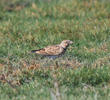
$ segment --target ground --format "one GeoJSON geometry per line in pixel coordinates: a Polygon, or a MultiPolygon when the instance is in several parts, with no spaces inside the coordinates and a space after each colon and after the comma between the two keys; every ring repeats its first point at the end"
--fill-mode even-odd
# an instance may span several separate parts
{"type": "Polygon", "coordinates": [[[52,100],[74,100],[109,100],[110,96],[110,4],[109,0],[73,0],[31,0],[33,1],[26,0],[1,0],[0,3],[0,100],[52,100]],[[38,49],[42,48],[46,46],[60,43],[63,39],[68,39],[73,41],[73,43],[68,49],[64,56],[51,61],[51,60],[47,58],[43,58],[39,55],[32,54],[30,51],[34,49],[38,49]]]}

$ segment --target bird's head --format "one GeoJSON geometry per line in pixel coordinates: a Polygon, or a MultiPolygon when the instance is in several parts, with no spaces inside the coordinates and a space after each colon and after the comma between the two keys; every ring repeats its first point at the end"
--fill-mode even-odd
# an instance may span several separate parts
{"type": "Polygon", "coordinates": [[[69,46],[69,45],[73,43],[72,41],[68,40],[63,40],[60,45],[61,47],[65,48],[69,46]]]}

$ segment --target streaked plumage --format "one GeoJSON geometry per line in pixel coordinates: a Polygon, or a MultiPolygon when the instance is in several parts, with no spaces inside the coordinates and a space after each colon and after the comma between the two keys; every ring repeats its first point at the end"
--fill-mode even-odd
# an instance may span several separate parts
{"type": "Polygon", "coordinates": [[[64,40],[59,44],[51,46],[47,46],[47,47],[37,50],[33,50],[30,52],[38,54],[45,56],[54,57],[56,57],[60,55],[64,54],[68,46],[73,43],[72,41],[68,40],[64,40]]]}

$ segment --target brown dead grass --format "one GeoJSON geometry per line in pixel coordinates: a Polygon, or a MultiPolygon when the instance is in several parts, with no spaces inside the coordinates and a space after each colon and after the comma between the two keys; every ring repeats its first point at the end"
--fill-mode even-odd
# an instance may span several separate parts
{"type": "Polygon", "coordinates": [[[98,67],[105,66],[107,66],[105,65],[110,66],[110,56],[104,56],[106,57],[98,58],[92,65],[92,67],[98,67]]]}
{"type": "MultiPolygon", "coordinates": [[[[22,61],[21,67],[19,68],[15,68],[10,65],[6,65],[8,66],[1,64],[0,65],[0,73],[1,71],[0,77],[0,81],[4,84],[8,84],[12,87],[16,87],[17,86],[22,85],[22,81],[21,81],[23,78],[25,76],[29,78],[34,77],[34,72],[42,70],[40,71],[50,71],[57,70],[61,69],[66,70],[70,68],[74,69],[74,70],[82,66],[83,66],[87,65],[85,63],[81,63],[75,59],[70,60],[66,59],[62,59],[62,61],[61,59],[59,63],[58,61],[58,65],[55,65],[55,62],[54,65],[51,61],[52,64],[48,65],[50,66],[45,65],[47,62],[32,61],[29,65],[29,63],[26,63],[26,61],[22,61]],[[43,63],[44,66],[43,67],[41,63],[43,63]]],[[[99,67],[106,65],[110,65],[110,56],[106,56],[101,58],[100,58],[93,62],[90,66],[94,68],[99,67]]]]}
{"type": "Polygon", "coordinates": [[[58,70],[62,68],[64,70],[70,68],[76,69],[77,68],[81,66],[81,64],[76,60],[61,60],[60,65],[62,66],[57,65],[59,66],[55,65],[46,66],[42,66],[38,63],[34,62],[31,63],[33,64],[27,64],[24,60],[21,65],[23,65],[19,68],[16,68],[16,70],[13,66],[12,68],[9,64],[8,66],[0,64],[0,70],[1,72],[0,77],[0,81],[4,84],[8,83],[11,87],[13,87],[18,86],[22,84],[21,82],[23,75],[27,75],[27,76],[29,75],[30,77],[33,76],[35,71],[39,70],[43,70],[48,71],[48,70],[52,71],[54,68],[54,70],[58,70]]]}
{"type": "Polygon", "coordinates": [[[2,71],[4,67],[4,65],[2,64],[0,64],[0,71],[2,71]]]}

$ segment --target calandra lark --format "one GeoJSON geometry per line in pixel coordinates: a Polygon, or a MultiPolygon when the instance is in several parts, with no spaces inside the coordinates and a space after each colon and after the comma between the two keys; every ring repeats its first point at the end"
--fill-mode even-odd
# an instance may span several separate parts
{"type": "Polygon", "coordinates": [[[48,56],[50,58],[55,58],[62,55],[63,54],[64,54],[68,46],[73,43],[72,41],[68,40],[63,40],[60,44],[49,46],[46,47],[38,50],[33,50],[30,52],[34,53],[39,54],[43,56],[48,56]]]}

